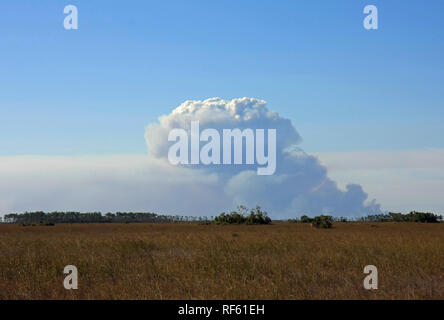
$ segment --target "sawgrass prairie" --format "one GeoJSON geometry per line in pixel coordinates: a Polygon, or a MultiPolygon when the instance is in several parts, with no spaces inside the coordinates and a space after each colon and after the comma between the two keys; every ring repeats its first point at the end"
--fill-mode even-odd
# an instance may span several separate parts
{"type": "Polygon", "coordinates": [[[392,223],[336,223],[333,229],[314,229],[309,224],[291,223],[278,223],[256,226],[238,225],[234,226],[202,225],[196,223],[156,224],[59,224],[55,226],[36,226],[0,225],[0,299],[444,299],[444,224],[392,223]],[[375,265],[378,269],[378,290],[364,290],[363,281],[366,276],[363,271],[366,265],[375,265]],[[78,268],[78,290],[66,290],[62,284],[66,275],[62,272],[67,264],[78,268]]]}

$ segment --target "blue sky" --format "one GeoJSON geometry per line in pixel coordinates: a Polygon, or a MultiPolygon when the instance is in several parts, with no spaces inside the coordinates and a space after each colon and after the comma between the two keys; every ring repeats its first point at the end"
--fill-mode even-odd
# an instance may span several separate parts
{"type": "Polygon", "coordinates": [[[227,99],[248,96],[266,100],[270,107],[291,120],[303,138],[301,147],[310,152],[327,152],[365,150],[394,150],[444,147],[444,72],[444,1],[155,1],[20,1],[0,2],[0,155],[37,154],[41,155],[130,154],[145,154],[144,127],[188,99],[204,99],[215,96],[227,99]],[[79,30],[66,31],[63,27],[63,7],[72,3],[79,8],[79,30]],[[379,12],[379,29],[370,31],[363,29],[363,7],[368,4],[377,5],[379,12]]]}

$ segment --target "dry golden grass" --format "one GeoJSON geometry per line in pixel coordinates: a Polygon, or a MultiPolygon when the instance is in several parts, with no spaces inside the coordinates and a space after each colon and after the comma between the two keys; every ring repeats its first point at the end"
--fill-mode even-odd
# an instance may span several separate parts
{"type": "Polygon", "coordinates": [[[318,230],[304,224],[277,223],[269,226],[223,226],[188,224],[61,224],[54,227],[25,227],[14,225],[0,225],[0,299],[444,299],[444,224],[384,223],[354,223],[336,224],[332,230],[318,230]],[[363,288],[363,267],[370,264],[377,265],[379,273],[379,290],[368,291],[363,288]],[[71,264],[77,266],[79,273],[79,290],[65,290],[63,286],[63,267],[71,264]]]}

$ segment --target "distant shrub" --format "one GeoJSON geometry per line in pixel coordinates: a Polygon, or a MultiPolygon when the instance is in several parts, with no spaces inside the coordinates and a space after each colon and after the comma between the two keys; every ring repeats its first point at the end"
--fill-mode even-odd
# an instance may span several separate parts
{"type": "Polygon", "coordinates": [[[251,210],[250,209],[250,213],[246,218],[246,224],[270,224],[271,220],[268,216],[267,212],[263,211],[262,211],[260,206],[256,206],[256,208],[251,210]]]}
{"type": "Polygon", "coordinates": [[[333,218],[332,216],[320,215],[322,216],[317,216],[313,218],[312,222],[312,226],[318,228],[332,228],[333,226],[333,218]]]}
{"type": "Polygon", "coordinates": [[[215,223],[218,224],[244,224],[245,222],[245,217],[244,217],[236,212],[234,211],[230,213],[228,213],[228,214],[224,212],[215,218],[215,223]]]}
{"type": "Polygon", "coordinates": [[[303,223],[312,223],[313,221],[313,219],[305,215],[303,215],[302,217],[301,215],[300,222],[303,223]]]}
{"type": "Polygon", "coordinates": [[[55,223],[51,222],[43,222],[39,224],[42,226],[55,226],[55,223]]]}
{"type": "Polygon", "coordinates": [[[250,225],[265,224],[270,224],[271,220],[268,216],[267,212],[262,211],[260,206],[256,206],[256,208],[249,210],[244,206],[238,206],[238,210],[232,212],[228,214],[224,212],[222,213],[214,219],[214,223],[219,224],[246,224],[250,225]]]}

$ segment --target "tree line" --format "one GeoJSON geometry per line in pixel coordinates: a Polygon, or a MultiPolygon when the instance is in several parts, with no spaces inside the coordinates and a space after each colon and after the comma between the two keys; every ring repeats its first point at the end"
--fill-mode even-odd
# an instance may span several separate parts
{"type": "Polygon", "coordinates": [[[68,223],[139,223],[143,222],[160,223],[189,222],[208,221],[211,219],[207,217],[182,216],[178,215],[161,215],[149,212],[120,212],[103,214],[100,212],[88,212],[84,213],[80,212],[61,212],[59,211],[46,213],[42,211],[35,211],[37,212],[14,213],[4,215],[4,223],[23,224],[45,224],[68,223]]]}
{"type": "MultiPolygon", "coordinates": [[[[323,216],[319,217],[326,217],[333,222],[409,222],[432,223],[437,223],[443,220],[443,216],[428,212],[421,212],[413,211],[406,214],[400,213],[396,213],[390,212],[386,214],[380,214],[368,215],[363,217],[357,218],[341,217],[323,216]]],[[[289,222],[312,223],[318,217],[312,218],[308,217],[306,214],[297,219],[292,219],[288,220],[289,222]]]]}
{"type": "MultiPolygon", "coordinates": [[[[103,214],[100,212],[64,212],[58,211],[46,213],[42,211],[6,214],[3,219],[4,223],[30,225],[35,224],[52,225],[58,223],[139,223],[143,222],[158,223],[195,222],[222,224],[270,224],[271,220],[268,216],[267,212],[263,211],[259,206],[250,210],[243,206],[239,206],[236,210],[229,213],[222,213],[216,217],[204,217],[173,215],[166,215],[147,212],[120,212],[103,214]]],[[[304,214],[299,218],[286,220],[290,222],[301,223],[311,223],[317,225],[329,225],[334,222],[410,222],[437,223],[443,221],[443,217],[434,213],[413,211],[406,214],[398,213],[376,214],[358,218],[323,216],[311,218],[304,214]]]]}

